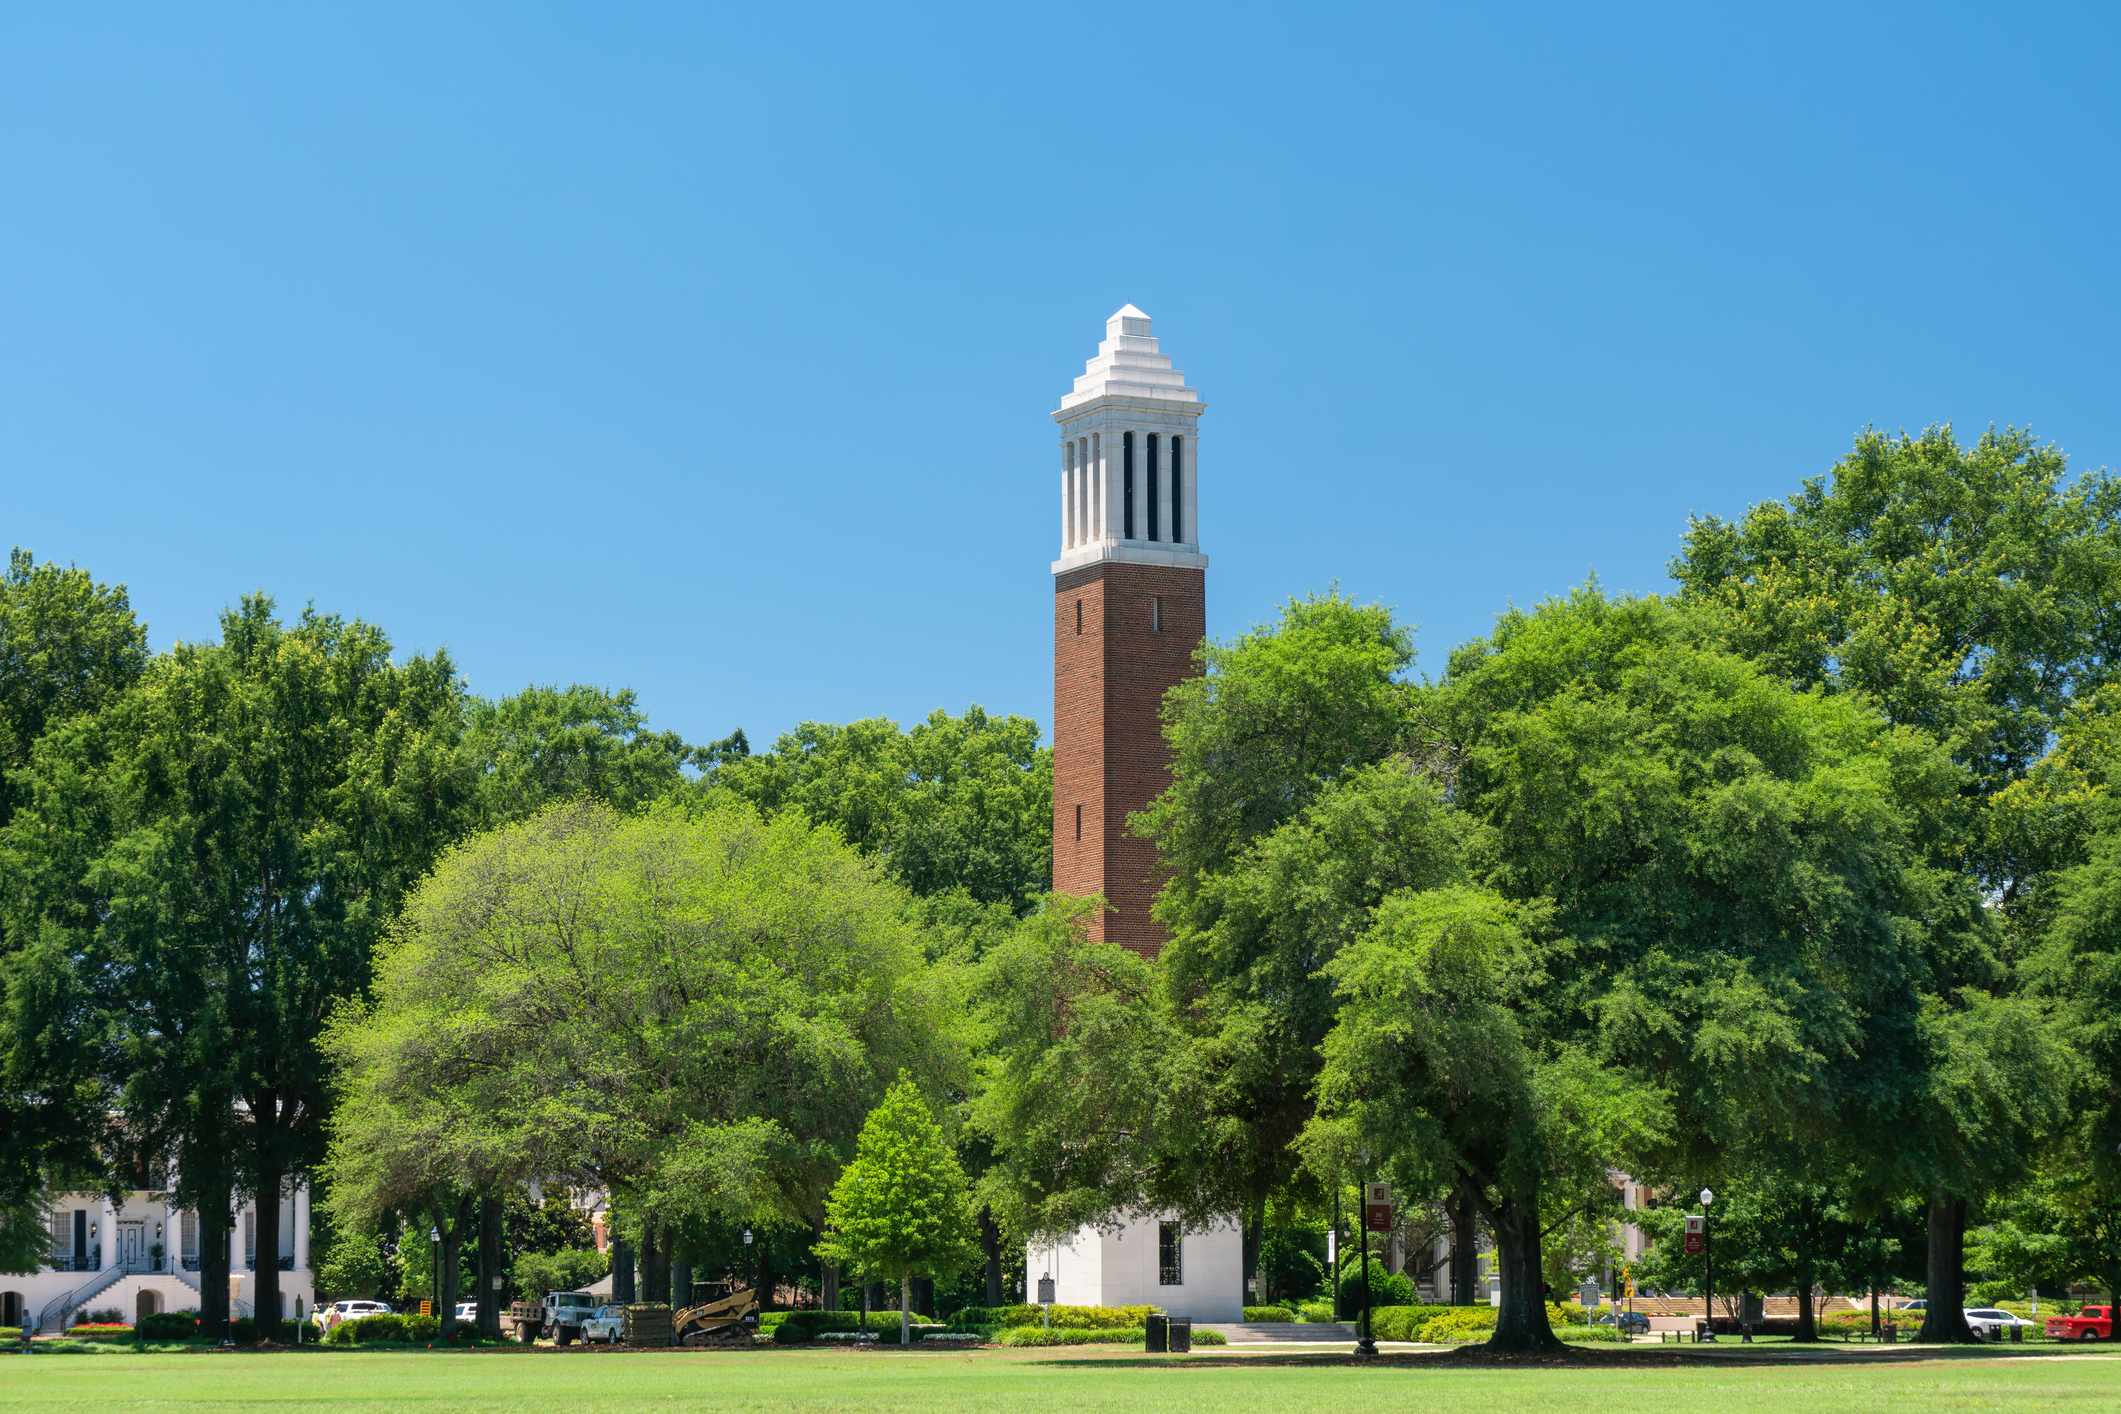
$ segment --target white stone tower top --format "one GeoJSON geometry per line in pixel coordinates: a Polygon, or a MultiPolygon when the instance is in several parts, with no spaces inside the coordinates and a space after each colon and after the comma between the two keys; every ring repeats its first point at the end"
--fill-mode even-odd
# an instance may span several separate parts
{"type": "Polygon", "coordinates": [[[1062,546],[1052,569],[1056,575],[1104,560],[1206,568],[1208,560],[1199,550],[1198,514],[1199,417],[1207,406],[1161,351],[1147,315],[1130,302],[1106,320],[1106,336],[1054,416],[1062,435],[1062,546]]]}
{"type": "Polygon", "coordinates": [[[1159,352],[1159,341],[1152,335],[1150,317],[1130,303],[1107,319],[1107,334],[1094,357],[1086,361],[1086,372],[1075,380],[1073,391],[1062,399],[1063,412],[1104,394],[1198,403],[1198,391],[1185,385],[1184,375],[1172,369],[1172,358],[1159,352]]]}

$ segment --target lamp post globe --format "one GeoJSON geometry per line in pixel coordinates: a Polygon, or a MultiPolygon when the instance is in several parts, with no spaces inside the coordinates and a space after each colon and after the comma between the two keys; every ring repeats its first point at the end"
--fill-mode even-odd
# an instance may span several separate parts
{"type": "Polygon", "coordinates": [[[1699,1198],[1704,1207],[1712,1205],[1715,1196],[1711,1190],[1705,1187],[1700,1191],[1699,1198]]]}

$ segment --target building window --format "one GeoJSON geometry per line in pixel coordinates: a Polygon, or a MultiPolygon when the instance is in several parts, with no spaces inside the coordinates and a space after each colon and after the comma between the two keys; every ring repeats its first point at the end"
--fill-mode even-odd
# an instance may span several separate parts
{"type": "Polygon", "coordinates": [[[1182,437],[1174,435],[1170,440],[1170,515],[1172,543],[1177,544],[1184,540],[1182,529],[1182,437]]]}
{"type": "Polygon", "coordinates": [[[1080,635],[1083,630],[1083,616],[1082,601],[1078,599],[1075,603],[1075,634],[1080,635]]]}
{"type": "Polygon", "coordinates": [[[1074,838],[1079,841],[1082,837],[1082,828],[1083,808],[1081,804],[1076,804],[1074,808],[1074,838]]]}
{"type": "Polygon", "coordinates": [[[1135,536],[1134,489],[1135,482],[1134,467],[1135,435],[1131,430],[1122,434],[1123,512],[1123,538],[1132,540],[1135,536]]]}
{"type": "Polygon", "coordinates": [[[1162,1287],[1183,1285],[1181,1225],[1176,1222],[1159,1222],[1158,1256],[1159,1260],[1159,1283],[1162,1287]]]}
{"type": "Polygon", "coordinates": [[[1152,596],[1151,606],[1152,610],[1152,632],[1161,632],[1161,601],[1160,596],[1152,596]]]}
{"type": "Polygon", "coordinates": [[[1155,434],[1147,434],[1146,458],[1147,502],[1146,506],[1147,540],[1158,541],[1158,527],[1159,523],[1157,486],[1159,467],[1159,437],[1155,434]]]}
{"type": "Polygon", "coordinates": [[[75,1271],[86,1270],[89,1257],[87,1223],[87,1211],[78,1209],[73,1211],[73,1258],[75,1271]]]}

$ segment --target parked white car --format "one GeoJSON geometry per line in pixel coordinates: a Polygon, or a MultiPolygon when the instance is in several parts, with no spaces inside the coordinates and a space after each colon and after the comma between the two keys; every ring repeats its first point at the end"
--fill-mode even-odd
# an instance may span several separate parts
{"type": "Polygon", "coordinates": [[[380,1301],[346,1300],[317,1308],[312,1317],[320,1332],[327,1333],[346,1321],[379,1314],[394,1314],[391,1306],[380,1301]]]}
{"type": "Polygon", "coordinates": [[[2012,1326],[2031,1327],[2033,1322],[2024,1320],[2009,1312],[1994,1308],[1966,1309],[1963,1314],[1969,1326],[1977,1336],[2007,1338],[2000,1334],[2012,1326]]]}
{"type": "Polygon", "coordinates": [[[581,1325],[581,1336],[585,1344],[598,1341],[615,1345],[623,1338],[623,1308],[617,1304],[598,1307],[581,1325]]]}

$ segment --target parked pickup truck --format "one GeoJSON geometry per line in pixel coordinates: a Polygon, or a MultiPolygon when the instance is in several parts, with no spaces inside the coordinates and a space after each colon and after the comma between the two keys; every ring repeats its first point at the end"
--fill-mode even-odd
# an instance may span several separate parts
{"type": "Polygon", "coordinates": [[[2086,1305],[2074,1316],[2061,1316],[2049,1317],[2046,1323],[2046,1334],[2052,1339],[2088,1341],[2113,1338],[2113,1307],[2109,1305],[2086,1305]]]}
{"type": "Polygon", "coordinates": [[[581,1336],[583,1323],[595,1312],[599,1304],[598,1297],[588,1292],[549,1292],[541,1303],[517,1302],[512,1304],[511,1316],[519,1341],[528,1344],[548,1334],[558,1346],[570,1345],[581,1336]]]}

